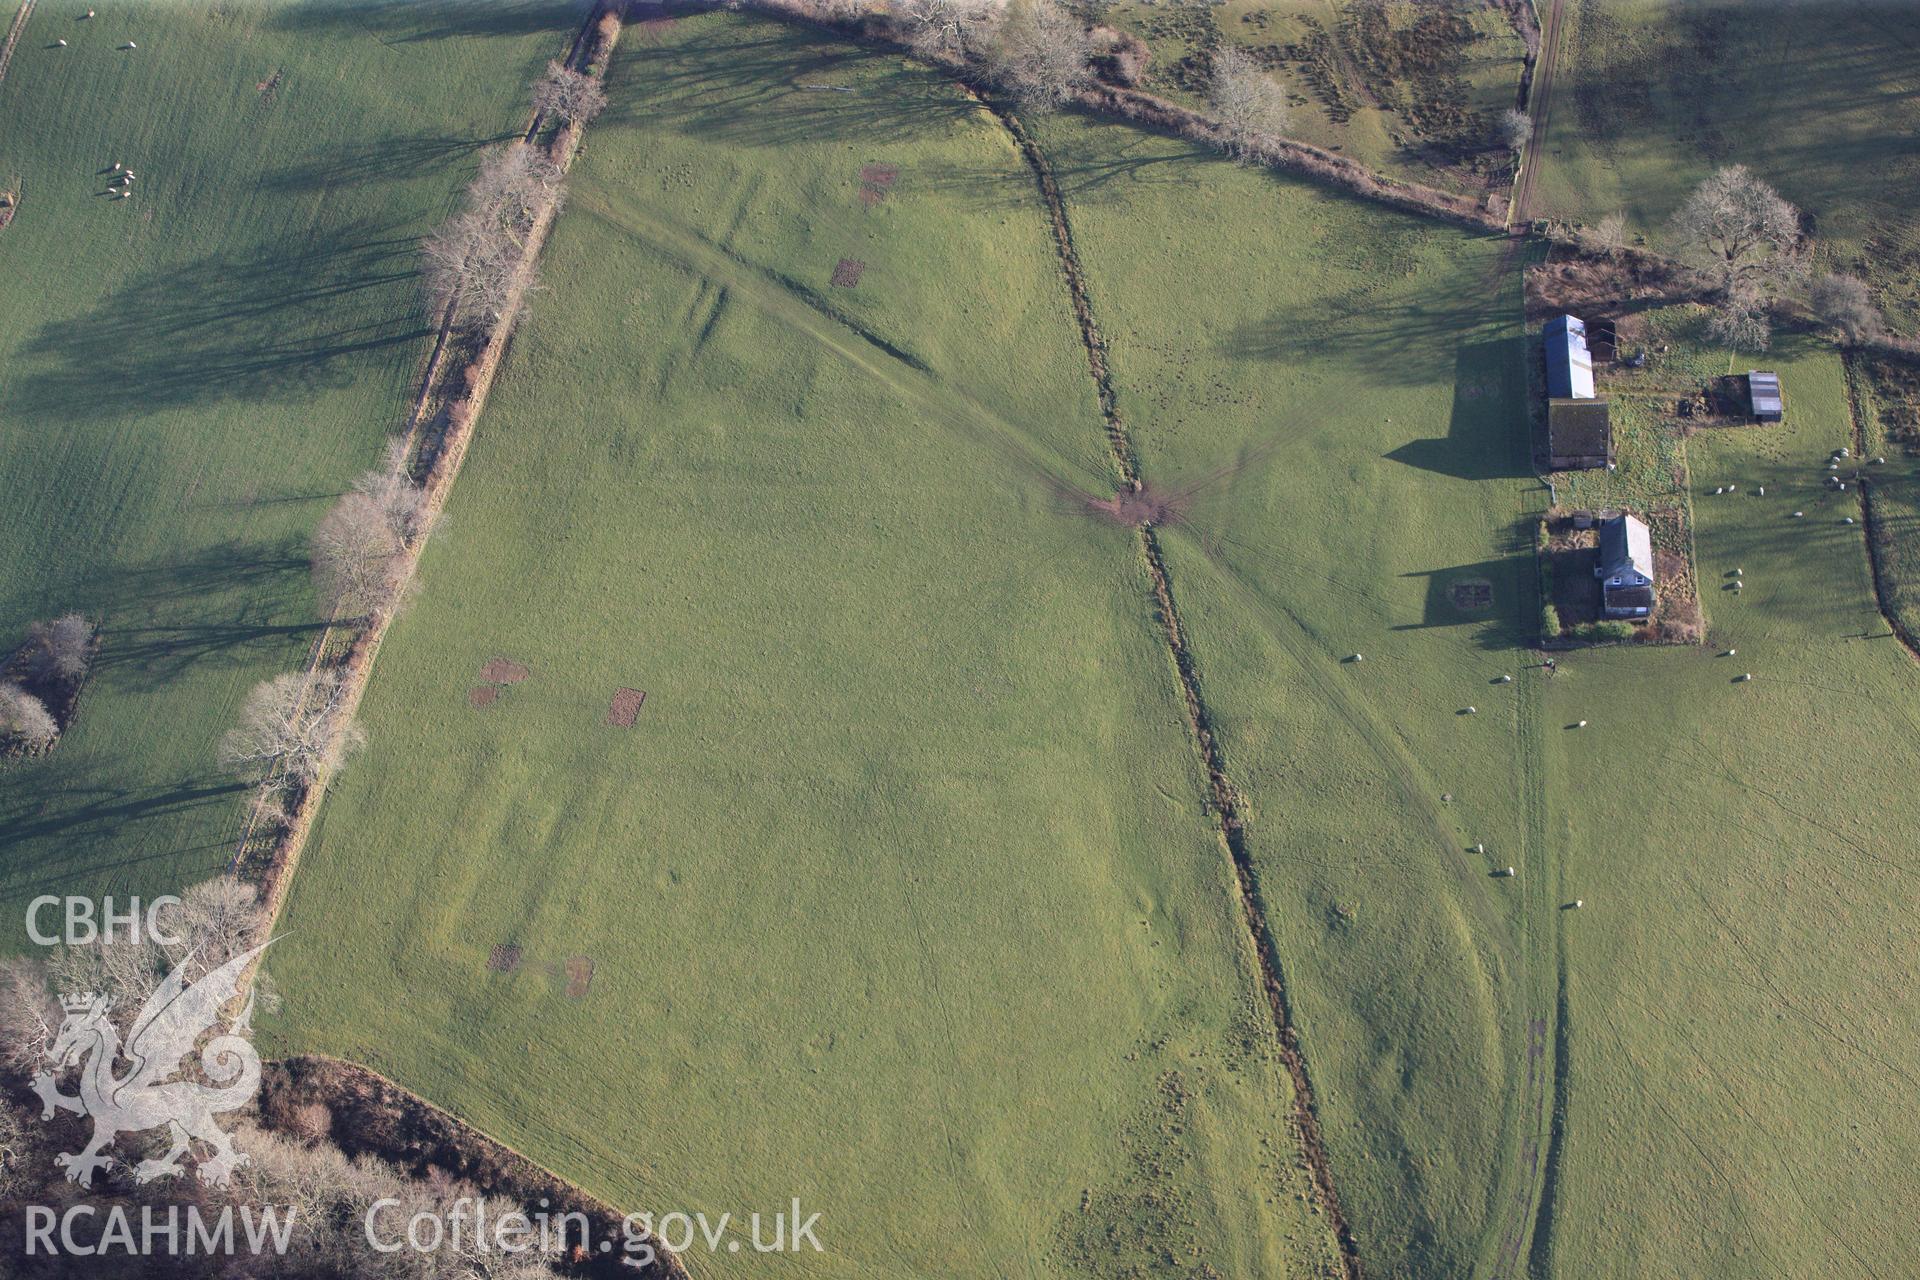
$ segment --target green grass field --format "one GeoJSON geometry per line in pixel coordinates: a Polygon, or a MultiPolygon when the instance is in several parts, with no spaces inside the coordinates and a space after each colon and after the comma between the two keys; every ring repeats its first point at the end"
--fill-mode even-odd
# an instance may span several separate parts
{"type": "Polygon", "coordinates": [[[1854,272],[1870,278],[1897,324],[1908,330],[1920,314],[1913,269],[1920,264],[1920,223],[1913,218],[1911,193],[1920,169],[1914,49],[1920,40],[1920,9],[1897,0],[1840,0],[1819,4],[1717,0],[1681,5],[1655,0],[1571,0],[1548,134],[1540,146],[1535,212],[1590,222],[1620,210],[1655,248],[1665,248],[1665,226],[1692,187],[1721,164],[1745,164],[1813,218],[1826,269],[1854,272]]]}
{"type": "MultiPolygon", "coordinates": [[[[628,28],[543,267],[410,608],[391,628],[361,712],[369,740],[323,805],[283,919],[265,1047],[361,1060],[628,1210],[823,1213],[812,1276],[1325,1276],[1338,1260],[1287,1121],[1293,1099],[1135,535],[1087,515],[1116,477],[1040,194],[1002,125],[948,78],[775,24],[714,12],[628,28]],[[471,699],[495,657],[529,668],[485,707],[471,699]],[[630,728],[607,723],[620,688],[647,692],[630,728]]],[[[1201,694],[1247,813],[1246,836],[1342,1201],[1368,1274],[1438,1278],[1900,1276],[1920,1249],[1909,1165],[1920,1018],[1901,981],[1920,956],[1909,912],[1920,804],[1883,775],[1920,726],[1920,674],[1876,610],[1856,494],[1823,487],[1828,454],[1855,440],[1840,357],[1796,333],[1776,341],[1789,421],[1682,433],[1663,417],[1672,393],[1749,362],[1704,345],[1690,311],[1646,318],[1671,351],[1620,408],[1621,470],[1564,480],[1563,502],[1688,502],[1708,644],[1569,652],[1551,678],[1533,664],[1538,602],[1519,267],[1502,241],[1410,219],[1135,131],[1072,116],[1029,122],[1059,177],[1123,416],[1148,486],[1182,512],[1159,532],[1201,694]]],[[[414,297],[414,248],[581,15],[565,5],[319,6],[193,10],[157,5],[87,24],[40,6],[0,93],[0,183],[18,174],[23,208],[0,238],[0,626],[83,607],[106,618],[100,670],[55,756],[0,771],[0,911],[38,892],[172,890],[223,865],[242,799],[213,769],[214,745],[249,683],[299,663],[315,626],[302,542],[325,506],[400,421],[429,336],[414,297]],[[114,159],[142,174],[131,202],[96,194],[114,159]]],[[[1816,215],[1838,266],[1871,246],[1908,166],[1900,13],[1883,6],[1745,11],[1622,3],[1577,8],[1539,198],[1567,217],[1624,208],[1651,230],[1711,164],[1745,159],[1816,215]],[[1763,145],[1723,121],[1763,101],[1763,145]]],[[[1868,393],[1865,444],[1885,452],[1888,537],[1914,518],[1909,476],[1868,393]]],[[[696,1255],[695,1275],[749,1275],[756,1256],[696,1255]]]]}
{"type": "Polygon", "coordinates": [[[1907,909],[1920,815],[1908,790],[1885,784],[1885,763],[1920,728],[1920,678],[1874,608],[1854,497],[1824,488],[1824,461],[1850,434],[1838,357],[1810,343],[1788,341],[1774,355],[1792,400],[1786,425],[1702,431],[1689,442],[1703,596],[1714,627],[1705,649],[1596,651],[1563,660],[1548,703],[1547,733],[1563,751],[1569,786],[1554,844],[1563,853],[1562,892],[1589,905],[1568,923],[1571,1072],[1566,1144],[1550,1250],[1556,1276],[1901,1275],[1919,1246],[1904,1156],[1920,1137],[1910,1102],[1920,1024],[1897,976],[1913,967],[1919,945],[1907,909]],[[1734,568],[1744,569],[1744,592],[1724,589],[1734,568]],[[1724,480],[1740,485],[1737,495],[1705,496],[1724,480]],[[1592,727],[1574,734],[1559,727],[1583,717],[1592,727]]]}
{"type": "Polygon", "coordinates": [[[1530,560],[1512,552],[1525,513],[1545,504],[1524,457],[1518,273],[1498,276],[1499,246],[1201,156],[1129,130],[1060,119],[1042,130],[1060,171],[1148,482],[1179,490],[1198,484],[1188,524],[1167,537],[1177,589],[1230,764],[1252,804],[1251,838],[1329,1135],[1338,1186],[1370,1264],[1387,1274],[1463,1275],[1506,1225],[1494,1212],[1515,1190],[1512,1153],[1539,1124],[1521,1105],[1527,1018],[1551,1003],[1550,917],[1528,909],[1547,856],[1524,811],[1536,748],[1527,714],[1539,696],[1514,651],[1538,613],[1530,560]],[[1491,590],[1486,606],[1456,607],[1453,588],[1477,583],[1491,590]],[[1517,882],[1488,878],[1509,863],[1526,869],[1517,882]],[[1523,676],[1514,686],[1491,685],[1503,671],[1523,676]]]}
{"type": "MultiPolygon", "coordinates": [[[[545,263],[550,288],[521,329],[450,506],[450,531],[424,558],[425,596],[389,635],[363,713],[370,744],[331,796],[297,877],[273,971],[288,996],[273,1042],[365,1060],[626,1208],[744,1213],[801,1203],[823,1213],[818,1276],[1314,1274],[1333,1256],[1284,1127],[1290,1088],[1273,1049],[1225,854],[1201,808],[1202,785],[1131,533],[1088,519],[1067,488],[1111,491],[1102,428],[1037,192],[1002,128],[945,79],[718,13],[631,34],[613,69],[614,110],[594,128],[545,263]],[[468,705],[481,665],[501,655],[532,670],[484,711],[468,705]],[[648,693],[631,729],[604,722],[618,686],[648,693]],[[884,201],[860,198],[867,164],[898,167],[884,201]],[[828,283],[841,258],[865,263],[857,289],[828,283]],[[521,948],[513,972],[488,971],[495,946],[521,948]],[[795,91],[792,79],[852,87],[852,95],[795,91]]],[[[747,1274],[761,1259],[699,1254],[695,1274],[747,1274]]]]}
{"type": "Polygon", "coordinates": [[[0,936],[19,946],[22,903],[40,892],[159,893],[215,873],[225,864],[244,812],[240,789],[215,769],[216,744],[253,681],[301,663],[318,624],[305,566],[305,539],[333,494],[380,457],[382,436],[401,426],[432,337],[414,299],[415,241],[450,205],[485,141],[512,132],[524,114],[525,84],[548,57],[564,52],[581,11],[569,4],[372,7],[118,5],[85,22],[68,6],[37,6],[0,90],[0,181],[19,185],[21,208],[0,239],[0,643],[12,649],[31,620],[79,608],[103,621],[102,649],[75,726],[49,758],[0,771],[0,936]],[[107,200],[104,171],[119,160],[138,175],[131,200],[107,200]]]}

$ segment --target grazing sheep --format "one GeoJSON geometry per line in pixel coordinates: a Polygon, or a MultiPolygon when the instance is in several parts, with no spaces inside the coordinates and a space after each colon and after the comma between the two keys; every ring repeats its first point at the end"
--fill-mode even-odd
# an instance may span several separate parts
{"type": "Polygon", "coordinates": [[[1724,656],[1729,657],[1737,656],[1737,648],[1729,648],[1726,652],[1724,656]]]}
{"type": "Polygon", "coordinates": [[[1792,518],[1803,518],[1804,514],[1802,511],[1797,510],[1792,513],[1792,518]]]}
{"type": "Polygon", "coordinates": [[[1850,448],[1846,446],[1841,446],[1837,452],[1837,456],[1844,459],[1850,457],[1850,448]]]}
{"type": "Polygon", "coordinates": [[[1509,866],[1504,869],[1504,876],[1510,878],[1515,877],[1517,873],[1515,867],[1509,866]]]}
{"type": "Polygon", "coordinates": [[[1847,525],[1852,525],[1856,523],[1855,518],[1850,516],[1844,518],[1844,523],[1847,525]]]}
{"type": "Polygon", "coordinates": [[[1360,653],[1355,653],[1351,655],[1350,661],[1354,663],[1360,663],[1364,661],[1364,655],[1360,653]]]}
{"type": "Polygon", "coordinates": [[[1571,904],[1572,908],[1577,910],[1584,908],[1584,899],[1577,899],[1571,904]]]}
{"type": "Polygon", "coordinates": [[[1716,487],[1713,493],[1717,496],[1723,494],[1725,491],[1724,487],[1716,487]]]}
{"type": "Polygon", "coordinates": [[[1477,854],[1484,854],[1485,851],[1483,843],[1477,843],[1474,847],[1474,852],[1477,854]]]}
{"type": "Polygon", "coordinates": [[[1499,677],[1499,684],[1511,684],[1514,678],[1509,674],[1504,674],[1499,677]]]}
{"type": "Polygon", "coordinates": [[[1754,679],[1752,673],[1748,672],[1743,674],[1741,678],[1742,682],[1750,682],[1754,679]]]}
{"type": "Polygon", "coordinates": [[[1737,483],[1732,483],[1727,486],[1727,491],[1730,493],[1737,491],[1737,483]]]}
{"type": "Polygon", "coordinates": [[[1743,577],[1743,568],[1736,567],[1732,572],[1734,577],[1743,577]]]}
{"type": "Polygon", "coordinates": [[[1466,714],[1472,715],[1477,714],[1477,707],[1470,705],[1464,709],[1466,714]]]}
{"type": "Polygon", "coordinates": [[[1582,719],[1577,722],[1576,727],[1583,729],[1588,726],[1589,721],[1582,719]]]}
{"type": "Polygon", "coordinates": [[[1765,496],[1766,491],[1764,486],[1759,486],[1757,490],[1758,496],[1765,496]]]}
{"type": "Polygon", "coordinates": [[[62,48],[67,47],[68,43],[64,38],[61,38],[56,40],[56,46],[62,48]]]}

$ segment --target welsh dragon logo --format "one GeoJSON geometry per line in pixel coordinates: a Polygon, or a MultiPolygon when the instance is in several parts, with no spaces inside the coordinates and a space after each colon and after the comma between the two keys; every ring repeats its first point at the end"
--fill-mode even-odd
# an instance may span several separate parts
{"type": "Polygon", "coordinates": [[[183,959],[144,1003],[124,1042],[108,1015],[111,998],[90,993],[61,997],[65,1018],[46,1056],[53,1066],[37,1075],[32,1086],[43,1102],[43,1119],[51,1119],[58,1108],[93,1118],[93,1135],[82,1151],[55,1156],[68,1179],[90,1187],[94,1172],[112,1163],[103,1152],[119,1134],[167,1128],[172,1146],[161,1158],[142,1160],[134,1169],[136,1180],[143,1183],[180,1174],[193,1139],[209,1145],[214,1154],[197,1162],[198,1177],[209,1185],[222,1186],[249,1157],[233,1148],[230,1136],[214,1123],[214,1115],[243,1107],[259,1089],[261,1061],[247,1038],[252,1001],[199,1051],[200,1068],[212,1085],[176,1078],[205,1033],[219,1021],[221,1009],[236,997],[243,973],[268,943],[233,958],[189,985],[184,974],[194,955],[183,959]],[[80,1066],[78,1096],[60,1093],[58,1075],[80,1066]]]}

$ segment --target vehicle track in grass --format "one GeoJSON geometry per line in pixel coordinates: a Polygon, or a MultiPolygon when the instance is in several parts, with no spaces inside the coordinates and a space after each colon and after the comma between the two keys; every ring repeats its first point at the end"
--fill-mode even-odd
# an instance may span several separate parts
{"type": "MultiPolygon", "coordinates": [[[[1247,838],[1242,800],[1232,782],[1196,672],[1157,525],[1150,518],[1136,525],[1138,548],[1148,574],[1165,645],[1175,671],[1190,728],[1206,773],[1209,806],[1233,865],[1243,919],[1254,950],[1281,1060],[1293,1084],[1292,1130],[1311,1176],[1318,1203],[1338,1244],[1343,1271],[1352,1280],[1361,1280],[1363,1269],[1357,1242],[1342,1212],[1313,1099],[1312,1081],[1298,1036],[1281,965],[1247,838]]],[[[1097,323],[1062,196],[1049,160],[1015,114],[989,101],[988,107],[1012,138],[1030,170],[1044,202],[1096,390],[1112,462],[1123,492],[1142,488],[1139,460],[1117,406],[1104,340],[1097,323]]]]}
{"type": "Polygon", "coordinates": [[[4,83],[5,77],[20,37],[35,5],[36,0],[23,0],[10,27],[3,46],[0,46],[0,83],[4,83]]]}

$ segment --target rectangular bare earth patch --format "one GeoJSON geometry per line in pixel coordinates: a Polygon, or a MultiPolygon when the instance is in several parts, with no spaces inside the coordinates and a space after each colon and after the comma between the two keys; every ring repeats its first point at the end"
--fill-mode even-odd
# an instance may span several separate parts
{"type": "Polygon", "coordinates": [[[595,965],[589,957],[577,956],[568,959],[566,963],[566,984],[565,993],[567,998],[576,1000],[584,998],[588,992],[593,977],[595,965]]]}
{"type": "Polygon", "coordinates": [[[646,698],[645,691],[623,687],[616,690],[611,701],[606,720],[608,724],[618,727],[631,727],[635,720],[646,698]]]}
{"type": "Polygon", "coordinates": [[[845,288],[853,288],[857,286],[866,265],[863,260],[842,259],[837,263],[831,278],[832,285],[845,288]]]}
{"type": "Polygon", "coordinates": [[[512,973],[518,966],[522,956],[522,947],[512,944],[497,944],[492,947],[487,964],[488,971],[500,973],[512,973]]]}

